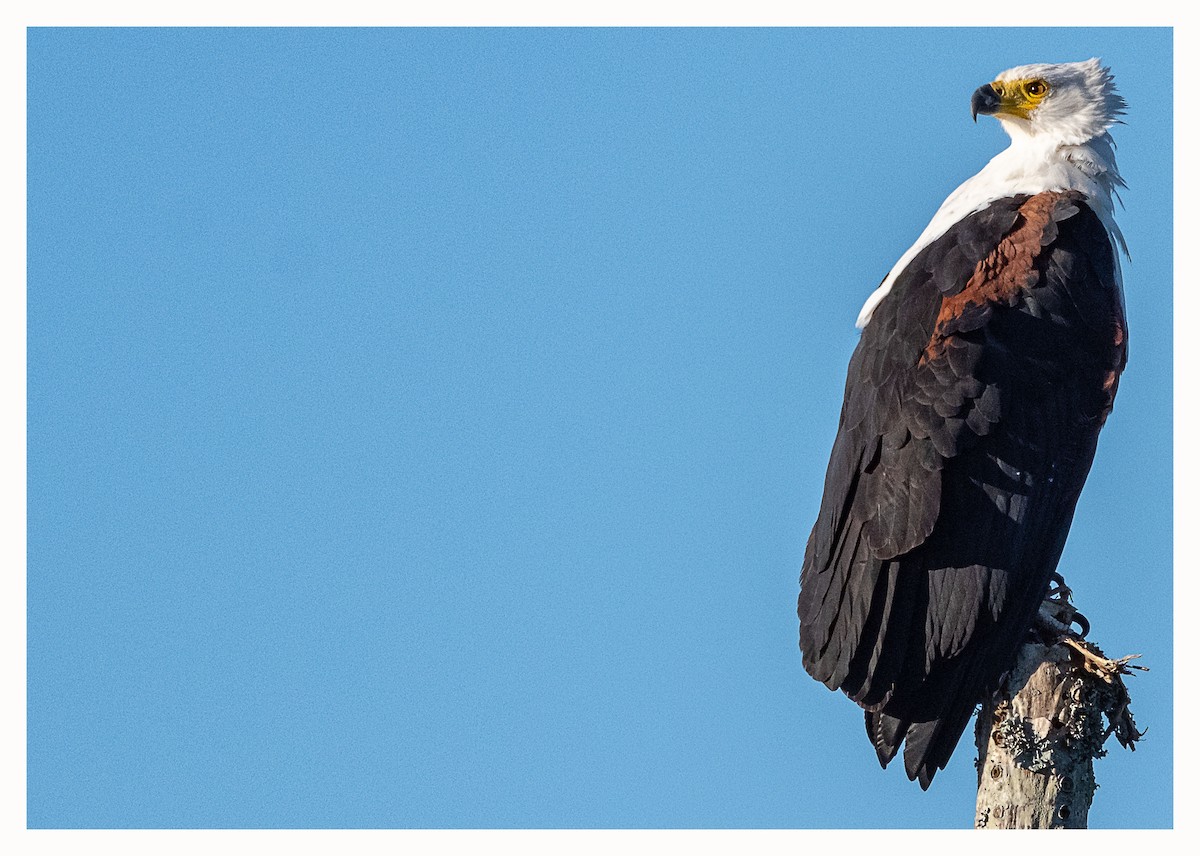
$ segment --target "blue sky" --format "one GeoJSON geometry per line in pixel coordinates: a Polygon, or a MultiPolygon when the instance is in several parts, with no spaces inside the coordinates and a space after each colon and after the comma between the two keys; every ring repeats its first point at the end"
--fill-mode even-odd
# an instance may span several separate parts
{"type": "Polygon", "coordinates": [[[1092,827],[1160,827],[1172,825],[1171,31],[1110,29],[374,30],[30,30],[28,46],[28,823],[35,827],[961,827],[972,823],[975,784],[969,735],[929,793],[876,764],[855,706],[805,676],[796,645],[795,598],[804,543],[816,512],[860,305],[948,193],[1007,142],[994,121],[969,121],[970,92],[1012,64],[1103,57],[1131,107],[1115,132],[1124,177],[1130,359],[1061,566],[1108,654],[1142,653],[1152,671],[1130,681],[1143,744],[1100,760],[1092,827]]]}

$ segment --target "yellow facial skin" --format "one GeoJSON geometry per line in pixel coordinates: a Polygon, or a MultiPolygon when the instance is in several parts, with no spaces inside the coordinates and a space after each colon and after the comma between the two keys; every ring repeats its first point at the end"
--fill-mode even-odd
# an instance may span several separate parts
{"type": "Polygon", "coordinates": [[[1048,82],[1040,78],[1026,78],[1017,80],[1001,81],[994,81],[990,85],[1000,98],[1000,105],[995,115],[1008,115],[1027,120],[1030,114],[1045,98],[1051,91],[1048,82]]]}

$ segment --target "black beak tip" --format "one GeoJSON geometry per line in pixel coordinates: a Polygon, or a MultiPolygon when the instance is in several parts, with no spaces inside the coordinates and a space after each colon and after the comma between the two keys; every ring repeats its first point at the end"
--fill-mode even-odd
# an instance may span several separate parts
{"type": "Polygon", "coordinates": [[[1000,105],[1000,97],[990,83],[978,88],[972,95],[970,104],[973,121],[977,121],[978,114],[991,115],[997,112],[1000,105]]]}

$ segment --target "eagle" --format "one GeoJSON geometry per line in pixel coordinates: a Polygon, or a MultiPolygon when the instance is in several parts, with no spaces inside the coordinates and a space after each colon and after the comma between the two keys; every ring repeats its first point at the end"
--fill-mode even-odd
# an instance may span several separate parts
{"type": "Polygon", "coordinates": [[[805,550],[798,603],[800,645],[805,671],[832,690],[841,690],[864,710],[867,733],[884,768],[903,747],[904,771],[925,790],[945,767],[977,705],[997,686],[1032,628],[1053,577],[1128,354],[1119,253],[1129,254],[1114,218],[1114,198],[1123,186],[1109,130],[1126,110],[1110,70],[1094,58],[1083,62],[1023,65],[1004,72],[971,94],[970,113],[998,118],[1012,143],[949,196],[863,306],[819,512],[805,550]]]}

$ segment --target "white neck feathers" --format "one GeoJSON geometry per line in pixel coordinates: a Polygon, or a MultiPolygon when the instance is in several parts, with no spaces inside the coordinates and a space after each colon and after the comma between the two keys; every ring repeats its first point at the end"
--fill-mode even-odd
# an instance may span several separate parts
{"type": "MultiPolygon", "coordinates": [[[[1084,194],[1108,231],[1115,248],[1128,253],[1113,216],[1113,198],[1117,188],[1125,186],[1117,169],[1113,142],[1107,131],[1079,145],[1068,145],[1020,132],[1015,124],[1007,129],[1013,138],[1011,146],[995,157],[977,174],[962,184],[945,200],[918,239],[901,257],[862,308],[855,326],[862,328],[868,323],[875,308],[889,292],[897,277],[918,254],[960,220],[999,199],[1016,195],[1033,195],[1041,192],[1073,190],[1084,194]]],[[[1120,286],[1120,266],[1117,262],[1117,279],[1120,286]]]]}

